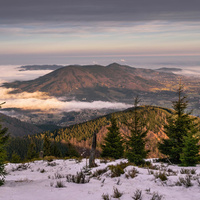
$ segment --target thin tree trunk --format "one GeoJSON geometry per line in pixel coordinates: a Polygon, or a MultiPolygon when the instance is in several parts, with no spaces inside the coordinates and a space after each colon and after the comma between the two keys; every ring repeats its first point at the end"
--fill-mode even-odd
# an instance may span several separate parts
{"type": "Polygon", "coordinates": [[[96,134],[95,131],[93,135],[92,148],[90,153],[89,164],[90,169],[91,167],[95,167],[96,166],[95,162],[95,158],[96,144],[96,134]]]}

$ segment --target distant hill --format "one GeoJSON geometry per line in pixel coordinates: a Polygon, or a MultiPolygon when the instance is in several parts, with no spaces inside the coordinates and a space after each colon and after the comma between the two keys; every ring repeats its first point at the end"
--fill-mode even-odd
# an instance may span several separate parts
{"type": "Polygon", "coordinates": [[[18,81],[11,83],[6,83],[2,86],[9,88],[16,88],[15,92],[24,92],[22,91],[32,92],[39,91],[46,92],[50,95],[57,96],[64,96],[74,98],[74,97],[78,100],[84,99],[90,101],[96,100],[121,101],[129,99],[132,99],[132,96],[139,91],[146,92],[150,92],[165,87],[160,80],[176,80],[178,76],[174,75],[170,75],[167,73],[159,72],[154,70],[138,68],[135,68],[114,63],[107,66],[95,65],[85,65],[87,66],[72,65],[60,68],[48,74],[38,78],[34,80],[26,81],[18,81]]]}
{"type": "Polygon", "coordinates": [[[36,125],[29,123],[23,122],[16,118],[7,116],[7,115],[0,113],[0,123],[4,129],[4,127],[6,127],[8,128],[8,132],[9,132],[11,136],[16,137],[20,137],[28,135],[32,135],[38,133],[40,133],[44,131],[51,130],[51,131],[56,129],[59,126],[51,125],[44,125],[46,124],[40,125],[36,125]]]}
{"type": "Polygon", "coordinates": [[[6,127],[8,128],[8,132],[12,135],[10,136],[22,136],[30,134],[30,135],[42,132],[44,130],[36,126],[35,125],[20,121],[21,120],[11,117],[10,117],[1,113],[0,114],[0,122],[2,125],[2,127],[6,127]]]}
{"type": "Polygon", "coordinates": [[[19,67],[21,69],[18,71],[23,71],[38,70],[55,70],[63,67],[63,65],[28,65],[19,67]]]}
{"type": "Polygon", "coordinates": [[[168,72],[180,72],[183,70],[179,68],[168,68],[164,67],[162,68],[156,69],[157,71],[168,72]]]}

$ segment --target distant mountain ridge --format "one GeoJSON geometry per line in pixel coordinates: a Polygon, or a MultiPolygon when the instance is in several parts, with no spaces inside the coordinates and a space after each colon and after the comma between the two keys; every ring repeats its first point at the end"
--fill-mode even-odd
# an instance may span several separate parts
{"type": "Polygon", "coordinates": [[[45,124],[37,125],[32,123],[28,123],[20,120],[14,117],[11,117],[6,115],[2,113],[0,113],[0,124],[2,125],[3,129],[4,127],[8,128],[8,133],[10,133],[10,136],[15,137],[22,137],[28,135],[32,135],[38,133],[40,133],[44,131],[50,130],[52,131],[60,127],[58,126],[49,124],[45,124]]]}
{"type": "Polygon", "coordinates": [[[25,65],[27,66],[23,66],[19,67],[20,70],[18,71],[22,71],[37,70],[54,70],[64,67],[63,65],[25,65]]]}
{"type": "Polygon", "coordinates": [[[26,81],[18,81],[11,83],[6,83],[2,86],[9,88],[16,88],[15,92],[24,92],[22,91],[32,92],[39,91],[46,92],[50,95],[55,96],[59,96],[74,97],[79,100],[85,99],[90,101],[97,100],[103,100],[116,101],[129,98],[133,98],[130,96],[136,91],[150,92],[156,88],[161,88],[164,86],[158,81],[163,78],[176,79],[176,75],[170,75],[170,78],[168,73],[159,72],[154,70],[149,69],[135,68],[124,65],[122,65],[115,63],[113,63],[107,66],[95,65],[87,65],[83,66],[77,65],[71,65],[64,67],[58,69],[50,73],[38,78],[34,80],[26,81]]]}

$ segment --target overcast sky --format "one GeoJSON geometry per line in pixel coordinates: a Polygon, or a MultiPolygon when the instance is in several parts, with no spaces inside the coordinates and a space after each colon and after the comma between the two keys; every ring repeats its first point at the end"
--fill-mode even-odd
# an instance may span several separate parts
{"type": "Polygon", "coordinates": [[[200,56],[200,0],[1,0],[0,5],[0,65],[7,64],[74,64],[84,62],[91,62],[96,63],[105,61],[108,62],[118,61],[125,62],[129,57],[150,56],[200,56]]]}

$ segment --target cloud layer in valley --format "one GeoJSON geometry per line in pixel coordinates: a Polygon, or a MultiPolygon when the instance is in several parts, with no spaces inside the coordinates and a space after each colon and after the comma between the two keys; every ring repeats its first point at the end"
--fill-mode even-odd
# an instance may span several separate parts
{"type": "Polygon", "coordinates": [[[7,103],[3,105],[3,108],[10,108],[8,109],[16,108],[24,110],[35,110],[39,112],[53,113],[53,112],[57,113],[58,112],[64,112],[79,111],[83,109],[125,109],[132,106],[133,105],[128,104],[113,102],[109,102],[97,101],[91,102],[69,101],[63,101],[61,97],[60,99],[53,97],[49,96],[46,94],[42,92],[38,92],[30,93],[25,92],[16,94],[10,94],[8,93],[12,91],[12,89],[1,88],[0,93],[0,102],[5,102],[7,103]]]}

